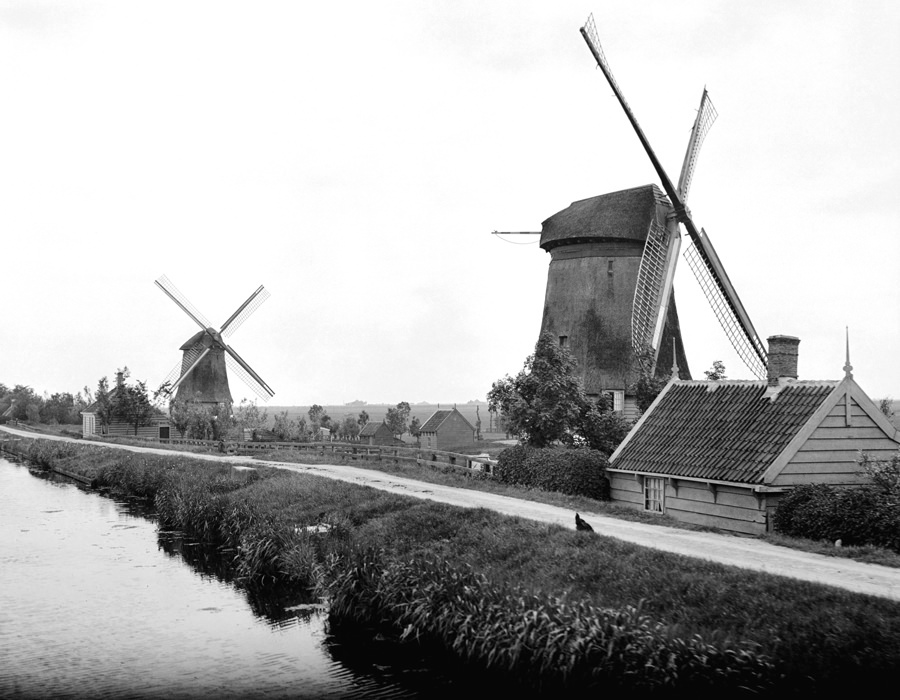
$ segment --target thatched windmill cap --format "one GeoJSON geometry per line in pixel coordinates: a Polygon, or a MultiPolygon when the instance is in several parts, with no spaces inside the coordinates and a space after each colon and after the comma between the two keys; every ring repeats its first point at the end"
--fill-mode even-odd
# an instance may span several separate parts
{"type": "Polygon", "coordinates": [[[547,251],[561,245],[589,242],[604,239],[624,239],[644,242],[651,223],[659,213],[663,218],[671,209],[668,199],[656,185],[646,185],[576,201],[568,207],[545,220],[542,224],[540,246],[547,251]]]}

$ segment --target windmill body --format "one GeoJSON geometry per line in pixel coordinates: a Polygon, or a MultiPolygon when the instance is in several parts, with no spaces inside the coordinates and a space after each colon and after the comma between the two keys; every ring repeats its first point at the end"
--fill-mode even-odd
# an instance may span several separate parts
{"type": "Polygon", "coordinates": [[[199,331],[179,348],[183,353],[179,376],[185,377],[176,390],[174,401],[189,401],[206,404],[232,404],[233,400],[228,383],[225,351],[220,339],[216,342],[218,334],[212,328],[205,331],[199,331]],[[208,351],[188,375],[188,371],[197,357],[208,349],[208,351]]]}
{"type": "MultiPolygon", "coordinates": [[[[671,203],[654,184],[576,201],[542,223],[540,246],[551,255],[541,329],[556,337],[576,358],[587,394],[595,396],[607,391],[620,393],[624,400],[623,410],[629,414],[635,409],[634,386],[640,374],[636,349],[640,344],[634,333],[634,301],[648,236],[654,227],[664,227],[673,214],[671,203]]],[[[674,294],[669,293],[655,359],[658,375],[669,375],[675,353],[681,378],[690,378],[679,326],[674,294]]]]}

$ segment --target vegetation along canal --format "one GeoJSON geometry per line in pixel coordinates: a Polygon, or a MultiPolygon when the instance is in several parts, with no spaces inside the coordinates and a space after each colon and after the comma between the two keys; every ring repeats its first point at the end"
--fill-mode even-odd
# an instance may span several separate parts
{"type": "MultiPolygon", "coordinates": [[[[420,693],[397,673],[354,660],[325,630],[325,612],[297,602],[252,597],[209,571],[215,564],[176,537],[158,532],[152,515],[80,488],[66,480],[50,480],[45,473],[0,458],[0,622],[0,697],[328,697],[415,697],[420,693]],[[179,549],[193,554],[181,557],[179,549]]],[[[425,680],[415,672],[417,684],[425,680]]]]}

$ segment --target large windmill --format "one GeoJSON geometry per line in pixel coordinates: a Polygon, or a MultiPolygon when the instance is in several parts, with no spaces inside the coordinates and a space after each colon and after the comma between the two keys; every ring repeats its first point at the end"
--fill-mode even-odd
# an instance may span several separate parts
{"type": "Polygon", "coordinates": [[[636,381],[640,361],[647,362],[658,376],[667,375],[676,364],[683,378],[691,377],[684,353],[673,290],[674,273],[681,244],[680,224],[691,238],[684,254],[729,340],[750,370],[761,379],[766,376],[766,352],[704,229],[698,229],[685,205],[701,144],[717,115],[705,89],[676,188],[660,163],[612,75],[598,39],[592,16],[580,31],[620,103],[660,178],[662,191],[654,184],[581,200],[543,221],[540,244],[551,256],[542,326],[567,346],[578,360],[588,394],[610,391],[627,396],[636,381]]]}
{"type": "Polygon", "coordinates": [[[169,396],[174,395],[174,401],[187,401],[205,404],[233,404],[233,399],[229,387],[226,366],[239,376],[255,394],[265,401],[274,395],[273,391],[224,339],[230,336],[269,296],[269,292],[261,286],[224,322],[218,332],[211,324],[166,277],[162,276],[154,283],[170,298],[202,329],[186,341],[180,348],[183,352],[182,360],[170,373],[163,383],[163,388],[169,396]]]}

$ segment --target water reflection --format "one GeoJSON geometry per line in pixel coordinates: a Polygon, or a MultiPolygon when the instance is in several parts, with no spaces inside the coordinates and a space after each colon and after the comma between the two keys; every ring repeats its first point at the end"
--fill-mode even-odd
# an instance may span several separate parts
{"type": "Polygon", "coordinates": [[[198,547],[173,533],[158,533],[144,505],[117,503],[45,474],[0,459],[0,628],[0,697],[132,697],[137,698],[204,697],[416,697],[422,695],[421,684],[405,682],[403,671],[343,662],[341,648],[326,636],[324,612],[300,596],[274,599],[234,587],[227,553],[198,547]]]}

